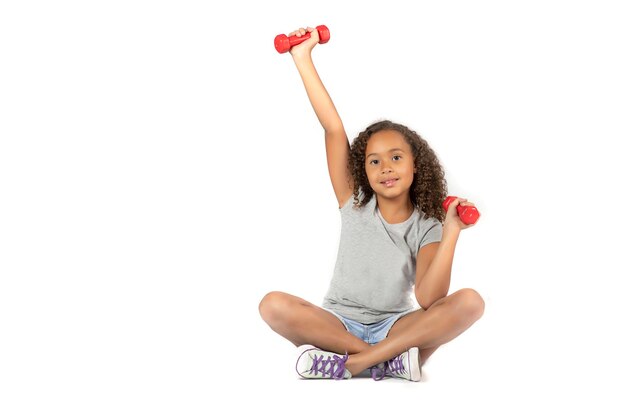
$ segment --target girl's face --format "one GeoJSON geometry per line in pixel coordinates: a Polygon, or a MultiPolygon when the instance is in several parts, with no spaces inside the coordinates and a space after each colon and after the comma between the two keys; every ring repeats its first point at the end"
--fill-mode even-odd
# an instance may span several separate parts
{"type": "Polygon", "coordinates": [[[373,134],[368,141],[366,148],[365,168],[370,186],[377,195],[387,198],[395,198],[409,191],[416,171],[410,146],[406,141],[401,133],[394,130],[385,130],[373,134]]]}

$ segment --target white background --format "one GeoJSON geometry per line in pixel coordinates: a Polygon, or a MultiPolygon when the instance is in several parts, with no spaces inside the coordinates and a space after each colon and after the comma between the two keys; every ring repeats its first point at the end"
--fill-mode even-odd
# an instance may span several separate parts
{"type": "Polygon", "coordinates": [[[349,5],[334,1],[226,1],[90,1],[6,1],[0,7],[0,415],[7,416],[173,416],[238,415],[247,411],[265,415],[304,415],[390,412],[414,415],[519,415],[575,412],[623,416],[623,308],[624,197],[623,193],[626,98],[625,14],[614,1],[434,2],[364,1],[349,5]],[[409,125],[427,139],[445,167],[450,193],[470,198],[483,214],[479,225],[461,234],[454,262],[452,290],[472,286],[486,299],[486,314],[473,328],[440,349],[425,366],[423,383],[394,380],[300,381],[293,370],[295,348],[268,328],[257,313],[258,301],[270,290],[283,290],[320,304],[332,274],[340,230],[339,215],[327,172],[322,132],[290,56],[275,52],[273,38],[302,26],[328,25],[332,40],[313,51],[316,66],[332,96],[351,138],[371,122],[385,118],[409,125]]]}

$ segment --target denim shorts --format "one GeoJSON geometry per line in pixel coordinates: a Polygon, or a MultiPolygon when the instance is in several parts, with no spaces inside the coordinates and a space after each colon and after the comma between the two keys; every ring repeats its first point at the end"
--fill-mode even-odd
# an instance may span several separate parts
{"type": "Polygon", "coordinates": [[[331,313],[339,319],[347,330],[350,333],[371,345],[378,343],[386,338],[391,328],[397,320],[406,315],[415,311],[413,310],[398,313],[388,318],[378,322],[370,324],[364,324],[354,320],[345,317],[333,311],[323,308],[327,311],[331,313]]]}

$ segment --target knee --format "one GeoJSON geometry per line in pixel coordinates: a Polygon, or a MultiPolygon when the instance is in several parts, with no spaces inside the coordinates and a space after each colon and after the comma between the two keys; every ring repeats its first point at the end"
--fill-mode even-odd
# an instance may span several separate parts
{"type": "Polygon", "coordinates": [[[288,295],[285,293],[277,291],[272,291],[265,295],[259,303],[259,312],[264,321],[269,324],[275,322],[285,315],[289,308],[289,302],[288,295]]]}
{"type": "Polygon", "coordinates": [[[459,305],[459,309],[464,317],[471,319],[472,323],[476,321],[483,315],[485,304],[483,299],[479,293],[473,289],[469,288],[465,288],[457,291],[459,305]]]}

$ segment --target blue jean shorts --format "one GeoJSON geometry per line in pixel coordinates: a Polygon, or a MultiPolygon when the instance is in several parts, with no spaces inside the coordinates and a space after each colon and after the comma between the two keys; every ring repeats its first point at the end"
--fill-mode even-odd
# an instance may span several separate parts
{"type": "Polygon", "coordinates": [[[396,314],[388,318],[378,322],[370,324],[364,324],[354,320],[344,317],[337,313],[327,309],[324,309],[339,319],[347,330],[350,333],[371,345],[378,343],[386,338],[391,328],[398,319],[416,310],[407,311],[396,314]]]}

